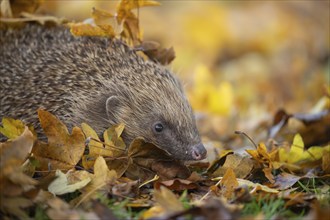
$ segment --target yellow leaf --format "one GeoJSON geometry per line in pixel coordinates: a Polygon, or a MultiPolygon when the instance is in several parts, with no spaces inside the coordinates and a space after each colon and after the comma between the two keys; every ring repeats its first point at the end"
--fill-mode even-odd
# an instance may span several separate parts
{"type": "Polygon", "coordinates": [[[114,157],[122,155],[126,150],[126,145],[122,138],[120,137],[124,129],[125,125],[123,123],[119,123],[121,124],[115,125],[105,131],[103,135],[105,143],[110,146],[112,146],[112,152],[114,157]]]}
{"type": "Polygon", "coordinates": [[[90,183],[79,191],[83,192],[81,196],[78,197],[76,201],[78,201],[76,205],[77,206],[84,201],[91,198],[91,197],[96,196],[96,191],[102,191],[100,190],[108,191],[110,187],[114,184],[117,179],[117,173],[113,170],[109,170],[105,161],[103,157],[99,156],[96,160],[94,166],[94,174],[90,183]]]}
{"type": "Polygon", "coordinates": [[[155,205],[157,206],[154,206],[144,212],[143,211],[142,218],[143,219],[150,219],[160,216],[164,213],[164,208],[163,208],[159,205],[155,205]]]}
{"type": "Polygon", "coordinates": [[[181,203],[173,192],[167,188],[161,185],[160,190],[156,190],[154,191],[154,195],[155,199],[159,205],[163,208],[167,215],[168,214],[174,213],[176,212],[183,211],[184,209],[182,203],[181,203]]]}
{"type": "Polygon", "coordinates": [[[293,143],[290,148],[289,153],[286,149],[282,148],[279,149],[279,161],[281,162],[285,162],[291,164],[306,163],[316,161],[321,159],[324,154],[325,153],[329,153],[330,151],[330,145],[329,145],[325,147],[314,146],[305,151],[304,148],[304,143],[300,134],[296,134],[294,138],[293,143]]]}
{"type": "Polygon", "coordinates": [[[123,11],[127,11],[126,12],[136,8],[138,8],[146,6],[159,6],[160,4],[159,2],[151,0],[121,0],[117,7],[117,12],[123,11]]]}
{"type": "Polygon", "coordinates": [[[2,117],[2,123],[3,127],[0,127],[0,133],[1,133],[5,136],[10,139],[14,139],[20,136],[23,132],[25,128],[25,126],[23,122],[22,121],[4,117],[3,119],[2,117]]]}
{"type": "Polygon", "coordinates": [[[111,38],[115,36],[115,34],[113,28],[109,25],[100,25],[98,26],[90,24],[84,23],[69,23],[70,31],[74,36],[94,36],[105,37],[109,37],[111,38]]]}
{"type": "Polygon", "coordinates": [[[107,145],[103,145],[99,138],[97,134],[88,124],[84,123],[83,124],[82,122],[81,127],[87,139],[88,137],[93,138],[91,139],[88,145],[89,149],[89,155],[91,156],[95,156],[95,160],[97,156],[112,157],[113,155],[111,147],[107,145]]]}

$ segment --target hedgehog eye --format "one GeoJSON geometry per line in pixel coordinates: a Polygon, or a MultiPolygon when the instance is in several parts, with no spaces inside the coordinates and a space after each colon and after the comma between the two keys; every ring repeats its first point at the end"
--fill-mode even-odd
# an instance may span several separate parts
{"type": "Polygon", "coordinates": [[[154,128],[155,132],[159,133],[163,131],[164,127],[162,123],[156,123],[154,126],[154,128]]]}

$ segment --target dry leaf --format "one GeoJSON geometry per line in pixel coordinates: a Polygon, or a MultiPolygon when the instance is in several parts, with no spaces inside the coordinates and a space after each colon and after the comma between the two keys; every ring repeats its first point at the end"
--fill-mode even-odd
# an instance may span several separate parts
{"type": "Polygon", "coordinates": [[[153,177],[155,171],[160,176],[166,178],[181,177],[186,178],[190,176],[190,171],[183,165],[178,161],[173,160],[169,154],[163,150],[150,143],[145,142],[142,138],[136,138],[131,144],[128,150],[128,157],[130,161],[128,169],[126,173],[131,178],[136,179],[138,178],[144,180],[149,179],[153,177]]]}
{"type": "Polygon", "coordinates": [[[155,190],[154,192],[154,196],[156,201],[163,209],[165,213],[162,214],[168,215],[184,210],[183,206],[174,193],[167,188],[162,186],[161,185],[160,190],[155,190]]]}
{"type": "Polygon", "coordinates": [[[108,145],[103,145],[95,131],[87,124],[82,122],[81,127],[86,138],[90,138],[90,140],[88,144],[89,153],[88,155],[84,155],[82,159],[83,166],[85,169],[89,169],[93,167],[96,159],[98,156],[109,157],[113,157],[113,149],[108,145]]]}
{"type": "Polygon", "coordinates": [[[3,119],[2,117],[2,126],[4,127],[0,127],[0,133],[7,137],[7,138],[12,139],[16,138],[22,134],[25,129],[25,126],[23,122],[22,121],[4,117],[3,119]]]}
{"type": "Polygon", "coordinates": [[[292,170],[296,170],[301,168],[302,167],[307,166],[312,167],[316,165],[315,162],[319,160],[321,165],[321,161],[322,157],[325,154],[329,154],[330,152],[330,145],[328,145],[324,147],[319,147],[317,146],[311,147],[307,150],[304,150],[304,143],[301,136],[297,133],[294,138],[293,142],[290,148],[289,152],[284,148],[280,148],[279,151],[279,162],[285,163],[289,165],[291,164],[299,166],[296,169],[292,166],[288,167],[287,165],[286,167],[292,170]]]}
{"type": "Polygon", "coordinates": [[[56,175],[56,179],[52,182],[50,183],[47,190],[55,195],[62,195],[64,194],[73,192],[86,186],[91,180],[91,179],[92,178],[88,177],[79,181],[77,181],[74,183],[69,183],[68,178],[69,175],[71,175],[71,173],[70,171],[65,174],[59,170],[56,170],[55,177],[56,175]]]}
{"type": "Polygon", "coordinates": [[[76,127],[72,128],[72,134],[69,134],[66,126],[58,119],[53,115],[46,111],[42,110],[38,110],[39,119],[44,132],[48,139],[48,143],[43,142],[39,141],[34,145],[33,152],[35,157],[40,163],[40,170],[46,171],[50,168],[54,170],[57,169],[66,169],[68,170],[72,168],[78,163],[82,156],[84,152],[85,148],[85,138],[83,133],[80,128],[76,127]]]}
{"type": "Polygon", "coordinates": [[[126,150],[126,145],[122,138],[121,139],[121,135],[125,127],[126,126],[122,123],[121,123],[111,127],[104,132],[103,136],[105,143],[109,145],[113,153],[114,158],[115,157],[123,155],[126,150]]]}
{"type": "Polygon", "coordinates": [[[160,189],[161,186],[164,186],[171,190],[178,191],[182,191],[192,189],[197,189],[198,187],[198,185],[197,184],[192,182],[192,181],[181,179],[172,179],[174,180],[158,181],[154,183],[154,188],[156,189],[160,189]]]}
{"type": "Polygon", "coordinates": [[[98,26],[86,23],[69,23],[70,31],[74,36],[94,36],[105,37],[109,37],[111,38],[115,36],[115,34],[111,26],[98,26]]]}
{"type": "Polygon", "coordinates": [[[212,173],[212,176],[223,176],[228,169],[229,168],[231,168],[234,172],[236,177],[239,178],[244,178],[252,172],[253,166],[254,165],[252,160],[246,156],[244,157],[238,154],[231,154],[221,158],[220,158],[219,162],[221,159],[225,159],[225,161],[223,165],[212,173]]]}
{"type": "Polygon", "coordinates": [[[222,193],[224,197],[225,197],[228,199],[232,197],[234,192],[235,188],[239,186],[239,184],[236,178],[236,177],[234,172],[230,167],[226,172],[224,176],[223,177],[220,182],[221,190],[222,193]]]}
{"type": "Polygon", "coordinates": [[[96,191],[101,192],[105,192],[110,191],[111,188],[114,184],[117,179],[117,173],[113,170],[109,170],[107,165],[103,157],[99,156],[96,160],[94,166],[94,175],[90,178],[92,179],[88,184],[88,185],[81,189],[82,195],[81,195],[75,200],[76,202],[76,206],[78,206],[83,202],[97,196],[96,191]]]}

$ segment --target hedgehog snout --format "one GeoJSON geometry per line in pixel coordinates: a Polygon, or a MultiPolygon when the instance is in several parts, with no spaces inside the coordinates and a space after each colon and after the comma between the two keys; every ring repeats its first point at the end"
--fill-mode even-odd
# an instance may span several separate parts
{"type": "Polygon", "coordinates": [[[201,143],[198,144],[194,146],[193,145],[192,152],[192,158],[195,160],[201,160],[205,158],[206,158],[207,152],[203,144],[201,143]]]}

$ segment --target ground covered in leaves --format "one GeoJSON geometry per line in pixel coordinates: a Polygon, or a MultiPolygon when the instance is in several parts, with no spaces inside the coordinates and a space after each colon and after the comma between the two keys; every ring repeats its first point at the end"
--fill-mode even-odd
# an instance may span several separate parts
{"type": "MultiPolygon", "coordinates": [[[[126,125],[119,124],[109,128],[100,137],[87,123],[68,131],[64,121],[59,121],[57,117],[42,109],[37,112],[45,138],[36,135],[33,129],[19,120],[3,117],[0,133],[8,139],[0,144],[0,194],[1,198],[0,215],[2,219],[180,219],[200,218],[205,219],[327,219],[330,215],[330,147],[329,38],[329,2],[287,2],[245,3],[211,2],[207,4],[191,1],[183,6],[179,1],[163,2],[161,6],[147,9],[143,6],[158,6],[159,2],[148,0],[131,1],[125,0],[113,3],[93,3],[92,17],[82,22],[71,22],[44,14],[48,11],[52,14],[72,16],[76,13],[68,3],[64,6],[54,1],[43,4],[39,1],[16,1],[2,0],[1,5],[1,28],[18,27],[32,21],[46,25],[67,25],[73,34],[79,36],[98,36],[122,39],[146,59],[166,65],[172,62],[174,69],[183,69],[179,76],[187,83],[186,89],[190,100],[196,112],[198,126],[208,151],[208,159],[195,163],[184,163],[174,160],[164,151],[138,137],[128,147],[120,137],[126,125]],[[167,41],[175,47],[166,48],[167,41]],[[144,27],[144,38],[140,26],[144,27]]],[[[84,7],[91,11],[91,4],[81,3],[82,12],[74,18],[91,15],[82,15],[84,7]]]]}

